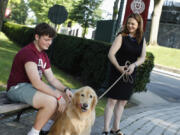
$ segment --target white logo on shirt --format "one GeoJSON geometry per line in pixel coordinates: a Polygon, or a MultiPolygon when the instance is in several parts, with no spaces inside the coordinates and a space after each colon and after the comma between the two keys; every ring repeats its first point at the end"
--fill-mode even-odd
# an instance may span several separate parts
{"type": "Polygon", "coordinates": [[[40,59],[38,61],[38,71],[41,79],[42,77],[43,71],[42,70],[46,68],[46,61],[43,65],[43,61],[44,60],[40,59]]]}
{"type": "Polygon", "coordinates": [[[38,67],[40,67],[44,69],[45,69],[46,65],[46,63],[43,64],[43,60],[41,59],[39,59],[38,63],[38,67]]]}

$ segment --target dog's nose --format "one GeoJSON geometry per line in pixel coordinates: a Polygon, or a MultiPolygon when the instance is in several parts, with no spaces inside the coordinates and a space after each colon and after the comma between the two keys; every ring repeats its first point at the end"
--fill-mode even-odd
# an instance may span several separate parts
{"type": "Polygon", "coordinates": [[[83,103],[83,107],[86,108],[88,107],[88,104],[87,103],[83,103]]]}

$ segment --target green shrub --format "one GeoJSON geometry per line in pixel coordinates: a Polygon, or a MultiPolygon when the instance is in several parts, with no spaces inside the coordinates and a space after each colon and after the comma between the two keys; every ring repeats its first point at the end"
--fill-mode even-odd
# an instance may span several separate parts
{"type": "Polygon", "coordinates": [[[101,84],[105,77],[105,73],[107,65],[107,55],[110,44],[96,41],[79,38],[70,36],[62,35],[58,35],[53,44],[54,46],[52,60],[55,65],[62,69],[66,70],[66,71],[71,73],[81,79],[82,82],[96,88],[101,84]]]}
{"type": "MultiPolygon", "coordinates": [[[[110,44],[108,43],[97,41],[86,39],[70,36],[59,34],[58,34],[56,38],[54,40],[48,52],[47,52],[51,60],[51,63],[55,65],[57,67],[69,73],[70,73],[82,81],[85,85],[89,85],[96,89],[100,89],[98,88],[102,87],[103,82],[108,79],[106,79],[108,70],[107,71],[108,64],[108,60],[107,56],[110,46],[110,44]]],[[[27,44],[32,41],[33,33],[33,29],[20,25],[7,22],[3,24],[3,32],[13,41],[23,46],[27,44]]],[[[138,68],[137,73],[137,77],[135,81],[135,92],[142,91],[146,90],[146,85],[149,81],[150,73],[152,69],[154,66],[154,58],[152,54],[153,53],[147,53],[146,60],[144,64],[138,68]]]]}
{"type": "Polygon", "coordinates": [[[32,41],[33,41],[34,37],[33,36],[34,29],[32,28],[30,28],[26,26],[17,24],[10,22],[5,22],[3,25],[2,30],[6,35],[9,39],[18,44],[22,47],[26,45],[32,41]]]}
{"type": "Polygon", "coordinates": [[[137,76],[135,82],[135,86],[134,90],[135,92],[139,92],[143,90],[146,91],[146,84],[150,82],[150,73],[152,70],[154,66],[154,57],[152,53],[147,52],[146,55],[146,59],[144,63],[139,67],[138,67],[136,75],[137,76]]]}

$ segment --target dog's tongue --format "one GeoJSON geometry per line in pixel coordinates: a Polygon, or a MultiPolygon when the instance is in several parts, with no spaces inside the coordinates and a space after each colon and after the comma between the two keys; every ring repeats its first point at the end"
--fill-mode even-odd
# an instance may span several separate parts
{"type": "Polygon", "coordinates": [[[82,107],[82,104],[79,104],[80,108],[82,107]]]}
{"type": "Polygon", "coordinates": [[[85,107],[84,108],[82,104],[79,104],[80,108],[81,108],[82,112],[86,112],[87,110],[85,107]]]}

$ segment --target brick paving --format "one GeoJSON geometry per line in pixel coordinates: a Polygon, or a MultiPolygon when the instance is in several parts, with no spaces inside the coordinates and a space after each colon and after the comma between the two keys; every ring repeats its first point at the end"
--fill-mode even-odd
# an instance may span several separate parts
{"type": "Polygon", "coordinates": [[[31,110],[30,111],[23,114],[22,114],[21,118],[19,122],[14,121],[14,120],[16,117],[16,115],[12,116],[11,116],[0,121],[0,135],[26,135],[29,130],[31,129],[35,118],[36,112],[37,111],[31,110]]]}
{"type": "MultiPolygon", "coordinates": [[[[168,103],[170,104],[165,104],[149,106],[143,106],[145,107],[139,106],[130,108],[125,110],[120,126],[121,130],[127,135],[180,135],[180,104],[174,103],[168,103]]],[[[103,128],[103,117],[96,118],[96,122],[93,128],[93,130],[92,135],[98,135],[102,132],[103,128]]]]}

